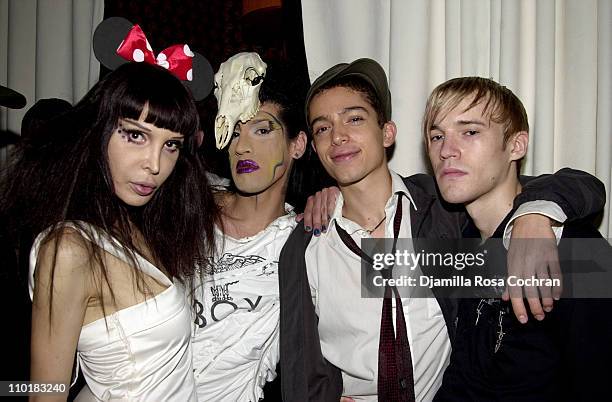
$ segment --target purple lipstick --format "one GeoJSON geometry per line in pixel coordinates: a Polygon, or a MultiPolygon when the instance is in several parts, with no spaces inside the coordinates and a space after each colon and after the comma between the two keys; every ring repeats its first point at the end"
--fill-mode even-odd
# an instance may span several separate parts
{"type": "Polygon", "coordinates": [[[239,174],[251,173],[259,169],[259,165],[254,161],[250,160],[239,160],[236,166],[236,172],[239,174]]]}

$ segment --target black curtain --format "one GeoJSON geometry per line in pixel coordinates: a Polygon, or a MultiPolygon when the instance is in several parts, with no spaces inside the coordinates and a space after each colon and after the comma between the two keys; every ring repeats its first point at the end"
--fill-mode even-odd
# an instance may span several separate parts
{"type": "MultiPolygon", "coordinates": [[[[210,62],[214,70],[218,70],[220,64],[233,54],[243,51],[256,51],[266,60],[285,61],[300,67],[296,71],[296,79],[304,81],[308,86],[308,79],[303,40],[301,13],[301,2],[297,0],[285,0],[280,12],[242,16],[242,0],[183,0],[179,1],[157,0],[105,0],[105,17],[120,16],[140,25],[147,36],[155,52],[177,43],[186,43],[194,50],[205,56],[210,62]]],[[[205,141],[202,150],[210,170],[225,177],[229,176],[225,152],[216,150],[214,136],[213,123],[217,108],[213,94],[197,104],[205,134],[205,141]]]]}

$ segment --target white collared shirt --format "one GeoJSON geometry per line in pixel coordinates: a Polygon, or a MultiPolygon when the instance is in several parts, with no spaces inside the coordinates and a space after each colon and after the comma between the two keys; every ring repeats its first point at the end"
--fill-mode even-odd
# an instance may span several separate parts
{"type": "MultiPolygon", "coordinates": [[[[506,225],[503,235],[503,243],[506,249],[508,249],[510,243],[510,239],[515,220],[522,216],[533,213],[543,215],[559,223],[563,224],[567,219],[566,215],[558,204],[550,201],[539,200],[527,202],[519,206],[506,225]]],[[[552,226],[552,229],[557,239],[557,244],[559,243],[563,230],[563,226],[552,226]]]]}
{"type": "MultiPolygon", "coordinates": [[[[369,234],[356,223],[342,217],[343,198],[340,194],[328,230],[319,237],[313,237],[306,251],[307,272],[316,312],[319,317],[318,327],[323,355],[330,362],[341,369],[344,387],[343,395],[377,401],[378,355],[382,302],[382,298],[361,298],[361,259],[343,244],[334,226],[339,224],[359,245],[362,238],[370,238],[369,234]]],[[[441,308],[435,298],[402,298],[403,307],[412,358],[416,401],[431,401],[441,384],[444,370],[448,364],[451,346],[441,308]]],[[[416,207],[408,190],[398,174],[391,172],[392,182],[392,195],[385,207],[385,237],[393,238],[393,224],[398,198],[398,191],[406,195],[402,199],[403,214],[399,238],[411,239],[411,223],[409,210],[416,207]]]]}

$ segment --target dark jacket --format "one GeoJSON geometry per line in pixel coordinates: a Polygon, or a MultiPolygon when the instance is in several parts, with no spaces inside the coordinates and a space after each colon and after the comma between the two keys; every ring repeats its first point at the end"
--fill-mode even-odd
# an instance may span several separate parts
{"type": "MultiPolygon", "coordinates": [[[[511,303],[498,299],[474,299],[459,299],[456,338],[448,366],[444,374],[443,382],[434,399],[437,402],[532,402],[590,401],[605,400],[608,392],[609,373],[602,369],[612,360],[612,323],[608,317],[612,308],[612,299],[584,299],[564,298],[556,302],[552,311],[541,322],[532,317],[526,324],[520,324],[512,312],[511,303]]],[[[580,265],[579,270],[588,269],[587,260],[571,261],[565,254],[573,248],[565,243],[568,239],[591,238],[595,241],[589,243],[589,254],[604,255],[602,267],[608,269],[612,260],[612,249],[593,226],[583,222],[573,222],[564,226],[563,235],[559,247],[561,270],[567,273],[565,263],[570,262],[580,265]]],[[[507,252],[500,243],[489,240],[481,246],[488,249],[497,248],[504,256],[507,252]]],[[[510,213],[493,234],[492,239],[501,239],[506,222],[510,219],[510,213]]],[[[608,287],[612,286],[609,274],[606,281],[608,287]]]]}
{"type": "MultiPolygon", "coordinates": [[[[340,370],[328,362],[322,355],[317,327],[318,321],[312,302],[305,261],[305,251],[311,237],[300,223],[290,236],[281,252],[279,263],[281,383],[283,402],[325,401],[338,401],[342,393],[342,380],[340,370]]],[[[537,200],[549,200],[558,203],[569,218],[588,216],[600,212],[605,204],[605,188],[598,179],[588,174],[568,169],[564,169],[555,175],[546,175],[530,180],[516,200],[516,204],[537,200]]],[[[403,180],[417,207],[416,211],[410,208],[412,238],[447,239],[460,238],[463,227],[468,220],[464,208],[445,203],[439,196],[433,177],[419,173],[403,180]]],[[[457,314],[457,300],[437,298],[446,322],[451,344],[454,340],[455,319],[457,314]]]]}

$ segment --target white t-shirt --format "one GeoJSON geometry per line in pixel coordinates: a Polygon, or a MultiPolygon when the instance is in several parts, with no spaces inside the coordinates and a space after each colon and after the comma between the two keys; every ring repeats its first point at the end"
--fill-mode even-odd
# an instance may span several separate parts
{"type": "Polygon", "coordinates": [[[294,212],[288,214],[278,218],[262,231],[251,237],[235,239],[225,235],[217,228],[217,251],[212,266],[212,272],[205,272],[202,284],[195,289],[194,313],[194,326],[192,341],[198,401],[257,401],[263,397],[263,385],[276,377],[276,366],[279,360],[279,313],[278,260],[284,243],[296,225],[294,212]]]}

